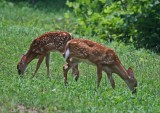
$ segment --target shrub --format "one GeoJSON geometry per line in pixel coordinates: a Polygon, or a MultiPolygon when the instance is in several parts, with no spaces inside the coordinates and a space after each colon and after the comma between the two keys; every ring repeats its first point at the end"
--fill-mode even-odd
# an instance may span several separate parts
{"type": "MultiPolygon", "coordinates": [[[[72,2],[68,0],[66,4],[70,7],[73,8],[74,14],[78,17],[76,26],[75,27],[75,32],[76,32],[83,35],[92,35],[90,36],[96,35],[105,40],[111,41],[114,40],[121,40],[127,43],[133,42],[132,43],[137,47],[144,47],[160,51],[160,2],[157,0],[154,1],[150,0],[120,0],[122,1],[116,0],[75,0],[72,2]]],[[[70,17],[68,13],[66,14],[68,19],[70,17]]]]}

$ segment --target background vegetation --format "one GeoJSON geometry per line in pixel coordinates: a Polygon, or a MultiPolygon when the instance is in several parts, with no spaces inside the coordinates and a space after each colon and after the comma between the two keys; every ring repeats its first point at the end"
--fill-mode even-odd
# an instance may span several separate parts
{"type": "MultiPolygon", "coordinates": [[[[132,43],[137,47],[143,47],[154,50],[158,52],[160,52],[160,4],[159,0],[76,0],[72,2],[68,0],[67,5],[72,8],[73,8],[75,16],[78,17],[77,22],[78,23],[75,27],[75,31],[84,35],[95,35],[99,37],[109,41],[116,40],[120,40],[127,43],[132,43]]],[[[67,16],[69,19],[69,12],[67,16]]]]}
{"type": "MultiPolygon", "coordinates": [[[[160,69],[160,57],[156,54],[150,51],[143,49],[136,50],[133,44],[128,46],[123,43],[120,43],[116,41],[109,43],[103,39],[99,38],[100,34],[96,36],[86,33],[84,37],[81,26],[77,29],[78,21],[81,25],[79,17],[75,17],[70,14],[66,13],[67,11],[71,13],[71,9],[68,10],[64,5],[64,1],[59,1],[62,7],[60,9],[54,1],[37,1],[36,4],[28,4],[28,1],[7,1],[1,0],[0,3],[0,112],[4,113],[13,112],[41,112],[72,113],[85,113],[92,112],[90,113],[119,112],[125,112],[158,113],[160,110],[160,69]],[[94,66],[90,66],[86,64],[80,64],[80,78],[78,82],[75,82],[70,72],[68,77],[69,86],[64,88],[62,67],[65,62],[61,54],[52,52],[50,65],[51,69],[51,76],[53,80],[49,81],[46,75],[46,70],[45,63],[43,63],[35,78],[31,79],[32,74],[34,71],[37,60],[35,60],[29,64],[28,68],[24,77],[18,76],[16,66],[21,56],[29,47],[33,39],[47,31],[56,31],[61,30],[72,32],[75,37],[81,37],[93,40],[111,48],[115,50],[125,67],[131,66],[134,69],[135,75],[138,81],[138,90],[137,95],[132,95],[125,83],[121,80],[119,76],[114,75],[116,86],[115,90],[112,89],[104,72],[99,90],[95,92],[96,82],[96,69],[94,66]]],[[[97,29],[101,29],[101,27],[97,25],[97,29]]],[[[86,27],[85,30],[87,32],[86,27]]]]}

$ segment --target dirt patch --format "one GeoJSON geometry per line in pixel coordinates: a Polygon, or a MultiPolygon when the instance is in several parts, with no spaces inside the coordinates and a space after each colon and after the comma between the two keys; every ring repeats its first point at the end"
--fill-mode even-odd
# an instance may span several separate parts
{"type": "Polygon", "coordinates": [[[9,112],[16,113],[18,110],[18,113],[27,113],[25,112],[30,113],[38,113],[38,110],[34,109],[36,108],[31,108],[27,109],[25,106],[21,105],[17,105],[16,109],[9,110],[11,111],[9,112]]]}

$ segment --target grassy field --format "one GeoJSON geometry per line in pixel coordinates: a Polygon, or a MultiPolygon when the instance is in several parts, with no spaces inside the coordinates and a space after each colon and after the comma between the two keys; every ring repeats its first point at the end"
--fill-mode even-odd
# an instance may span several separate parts
{"type": "MultiPolygon", "coordinates": [[[[32,113],[40,112],[51,113],[49,112],[62,113],[117,113],[121,112],[130,113],[156,113],[160,112],[160,56],[152,52],[142,49],[137,50],[132,46],[127,46],[122,43],[112,42],[114,43],[107,43],[96,37],[85,36],[85,38],[96,41],[115,50],[119,57],[125,67],[131,66],[134,70],[138,83],[138,91],[136,95],[132,95],[125,83],[119,76],[115,75],[114,77],[116,84],[116,88],[113,90],[104,72],[99,90],[95,92],[96,83],[97,79],[96,74],[96,67],[85,64],[80,64],[80,78],[77,83],[69,72],[68,78],[69,86],[66,88],[63,81],[62,67],[65,62],[60,53],[52,53],[50,65],[51,69],[51,81],[47,79],[45,63],[42,64],[35,78],[31,79],[31,77],[34,71],[37,60],[35,60],[29,64],[26,74],[22,77],[18,76],[16,66],[20,59],[20,57],[29,47],[31,41],[39,35],[47,31],[53,31],[62,30],[72,32],[74,24],[74,18],[71,20],[65,20],[64,15],[66,9],[55,10],[51,8],[47,8],[45,9],[22,3],[15,4],[10,2],[1,2],[0,5],[0,112],[6,113],[11,112],[22,112],[20,113],[28,112],[32,113]]],[[[82,36],[74,34],[77,38],[82,36]]]]}

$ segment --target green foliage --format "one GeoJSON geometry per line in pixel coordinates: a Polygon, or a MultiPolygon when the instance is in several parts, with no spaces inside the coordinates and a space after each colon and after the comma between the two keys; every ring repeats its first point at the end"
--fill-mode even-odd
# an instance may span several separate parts
{"type": "Polygon", "coordinates": [[[124,40],[122,41],[129,43],[130,43],[131,39],[133,44],[137,47],[144,47],[152,49],[157,49],[155,50],[160,51],[160,2],[157,0],[151,1],[153,0],[123,0],[119,1],[115,0],[75,0],[75,2],[71,2],[68,0],[66,4],[70,7],[73,8],[75,15],[78,17],[77,24],[75,27],[75,31],[81,34],[86,35],[95,35],[106,40],[124,40]]]}

